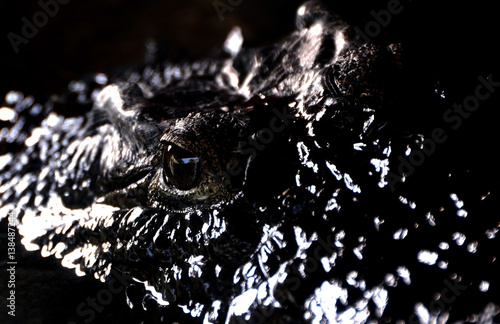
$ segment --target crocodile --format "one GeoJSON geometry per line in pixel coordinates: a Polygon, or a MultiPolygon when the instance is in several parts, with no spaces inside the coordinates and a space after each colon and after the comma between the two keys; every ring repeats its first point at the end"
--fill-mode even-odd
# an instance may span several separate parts
{"type": "MultiPolygon", "coordinates": [[[[72,269],[76,275],[109,283],[118,277],[125,286],[126,306],[143,315],[143,322],[166,323],[356,323],[375,322],[408,323],[482,322],[499,321],[498,267],[497,263],[499,218],[480,218],[494,203],[497,191],[472,191],[457,179],[468,176],[439,173],[436,179],[450,185],[436,186],[427,196],[408,180],[416,166],[409,161],[412,152],[423,152],[433,135],[408,132],[399,119],[408,99],[405,95],[405,63],[403,47],[400,43],[378,44],[368,42],[351,25],[316,1],[305,2],[297,11],[296,30],[280,42],[263,48],[244,48],[241,29],[235,27],[229,34],[220,53],[211,57],[187,62],[166,61],[135,68],[121,74],[97,74],[90,79],[70,83],[68,92],[42,103],[15,90],[6,94],[0,112],[3,127],[0,136],[0,219],[16,226],[26,256],[35,253],[59,261],[62,267],[72,269]]],[[[74,310],[74,318],[62,319],[83,322],[111,322],[99,317],[100,309],[85,305],[74,310]]],[[[97,300],[106,301],[102,292],[97,300]]]]}

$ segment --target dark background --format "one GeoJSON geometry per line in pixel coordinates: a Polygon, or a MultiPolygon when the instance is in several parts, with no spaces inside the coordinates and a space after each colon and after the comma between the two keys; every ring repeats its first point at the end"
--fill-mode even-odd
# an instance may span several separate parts
{"type": "Polygon", "coordinates": [[[248,45],[258,45],[273,42],[291,30],[294,25],[294,15],[300,1],[281,1],[269,2],[244,0],[230,11],[224,12],[222,22],[211,0],[161,1],[116,0],[92,0],[88,1],[72,0],[68,4],[60,5],[59,13],[49,20],[28,43],[19,45],[19,51],[16,55],[6,35],[12,32],[22,36],[23,15],[31,22],[34,14],[41,9],[37,1],[3,1],[0,8],[2,22],[0,64],[2,74],[0,84],[0,92],[16,89],[29,93],[42,94],[61,91],[68,82],[93,72],[105,72],[139,63],[144,58],[147,40],[155,40],[160,44],[166,45],[169,56],[180,58],[204,57],[221,46],[231,27],[237,25],[241,26],[248,45]]]}
{"type": "MultiPolygon", "coordinates": [[[[31,94],[45,94],[63,91],[66,84],[89,73],[110,71],[140,62],[146,51],[146,42],[151,39],[166,45],[170,55],[180,57],[198,57],[206,55],[221,45],[232,26],[239,25],[243,31],[246,46],[259,46],[272,43],[288,33],[294,26],[295,11],[302,1],[277,0],[273,1],[255,0],[218,0],[226,4],[239,3],[229,11],[224,12],[222,22],[214,6],[215,0],[158,1],[120,0],[70,0],[67,4],[59,5],[59,12],[25,44],[20,44],[18,54],[14,52],[7,35],[12,32],[22,37],[23,17],[33,22],[33,16],[42,9],[36,0],[11,1],[0,1],[0,94],[15,89],[31,94]]],[[[415,60],[420,62],[421,73],[429,77],[434,74],[447,81],[469,90],[474,86],[478,74],[491,73],[499,51],[497,44],[499,31],[494,3],[484,1],[464,2],[427,2],[415,0],[401,0],[402,12],[391,17],[391,21],[374,40],[379,41],[402,41],[415,60]]],[[[388,8],[389,0],[365,1],[338,0],[325,2],[355,26],[363,29],[367,22],[374,20],[370,12],[388,8]]]]}

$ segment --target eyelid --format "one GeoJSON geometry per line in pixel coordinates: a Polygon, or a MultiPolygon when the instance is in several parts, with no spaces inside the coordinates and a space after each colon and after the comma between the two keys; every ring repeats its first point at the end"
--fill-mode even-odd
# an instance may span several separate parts
{"type": "Polygon", "coordinates": [[[169,146],[177,147],[177,148],[181,149],[190,153],[194,156],[199,156],[198,152],[184,146],[184,145],[177,143],[179,142],[174,142],[166,140],[165,140],[160,141],[160,142],[162,146],[162,150],[166,149],[169,146]]]}
{"type": "Polygon", "coordinates": [[[173,145],[189,152],[198,156],[201,156],[203,152],[200,145],[198,137],[194,133],[183,128],[175,128],[172,130],[167,132],[161,137],[160,142],[163,146],[169,145],[173,145]]]}

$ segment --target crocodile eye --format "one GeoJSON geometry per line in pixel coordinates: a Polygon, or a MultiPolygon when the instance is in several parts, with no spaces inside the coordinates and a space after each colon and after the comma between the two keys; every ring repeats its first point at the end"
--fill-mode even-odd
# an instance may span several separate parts
{"type": "Polygon", "coordinates": [[[189,190],[194,186],[199,176],[199,169],[200,159],[192,153],[177,146],[170,144],[165,147],[163,155],[163,165],[165,181],[171,184],[180,190],[189,190]]]}

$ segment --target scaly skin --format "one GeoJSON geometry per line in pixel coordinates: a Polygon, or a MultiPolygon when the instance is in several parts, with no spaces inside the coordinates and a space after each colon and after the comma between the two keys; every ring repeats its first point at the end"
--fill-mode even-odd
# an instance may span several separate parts
{"type": "MultiPolygon", "coordinates": [[[[443,264],[422,260],[425,251],[435,251],[454,231],[453,204],[436,222],[445,229],[440,232],[430,225],[430,214],[440,213],[431,205],[405,196],[404,190],[390,190],[386,172],[397,167],[397,156],[420,148],[422,137],[404,135],[391,118],[391,112],[405,108],[398,95],[401,88],[402,59],[401,46],[364,44],[348,25],[315,2],[308,2],[298,10],[297,30],[279,44],[263,49],[241,49],[230,40],[241,40],[237,30],[231,34],[219,58],[175,65],[166,63],[110,77],[108,84],[85,82],[72,84],[70,93],[37,106],[31,98],[10,92],[3,105],[12,108],[16,116],[1,135],[0,219],[15,209],[19,219],[18,231],[27,250],[41,250],[42,255],[60,258],[64,267],[74,268],[76,273],[111,281],[113,270],[144,284],[127,295],[135,307],[152,297],[161,306],[149,315],[157,321],[235,323],[253,321],[268,323],[298,323],[321,320],[338,321],[341,315],[350,317],[350,322],[415,320],[414,305],[429,305],[436,294],[454,288],[455,298],[442,301],[441,316],[451,310],[451,319],[484,311],[485,319],[493,313],[498,282],[487,273],[490,291],[479,295],[469,286],[478,285],[479,275],[461,267],[467,260],[498,269],[497,263],[490,262],[496,239],[477,238],[485,254],[480,257],[471,253],[447,255],[448,268],[443,264]],[[469,300],[474,300],[469,309],[458,309],[469,300]]],[[[494,221],[478,222],[472,238],[495,228],[494,221]]]]}

